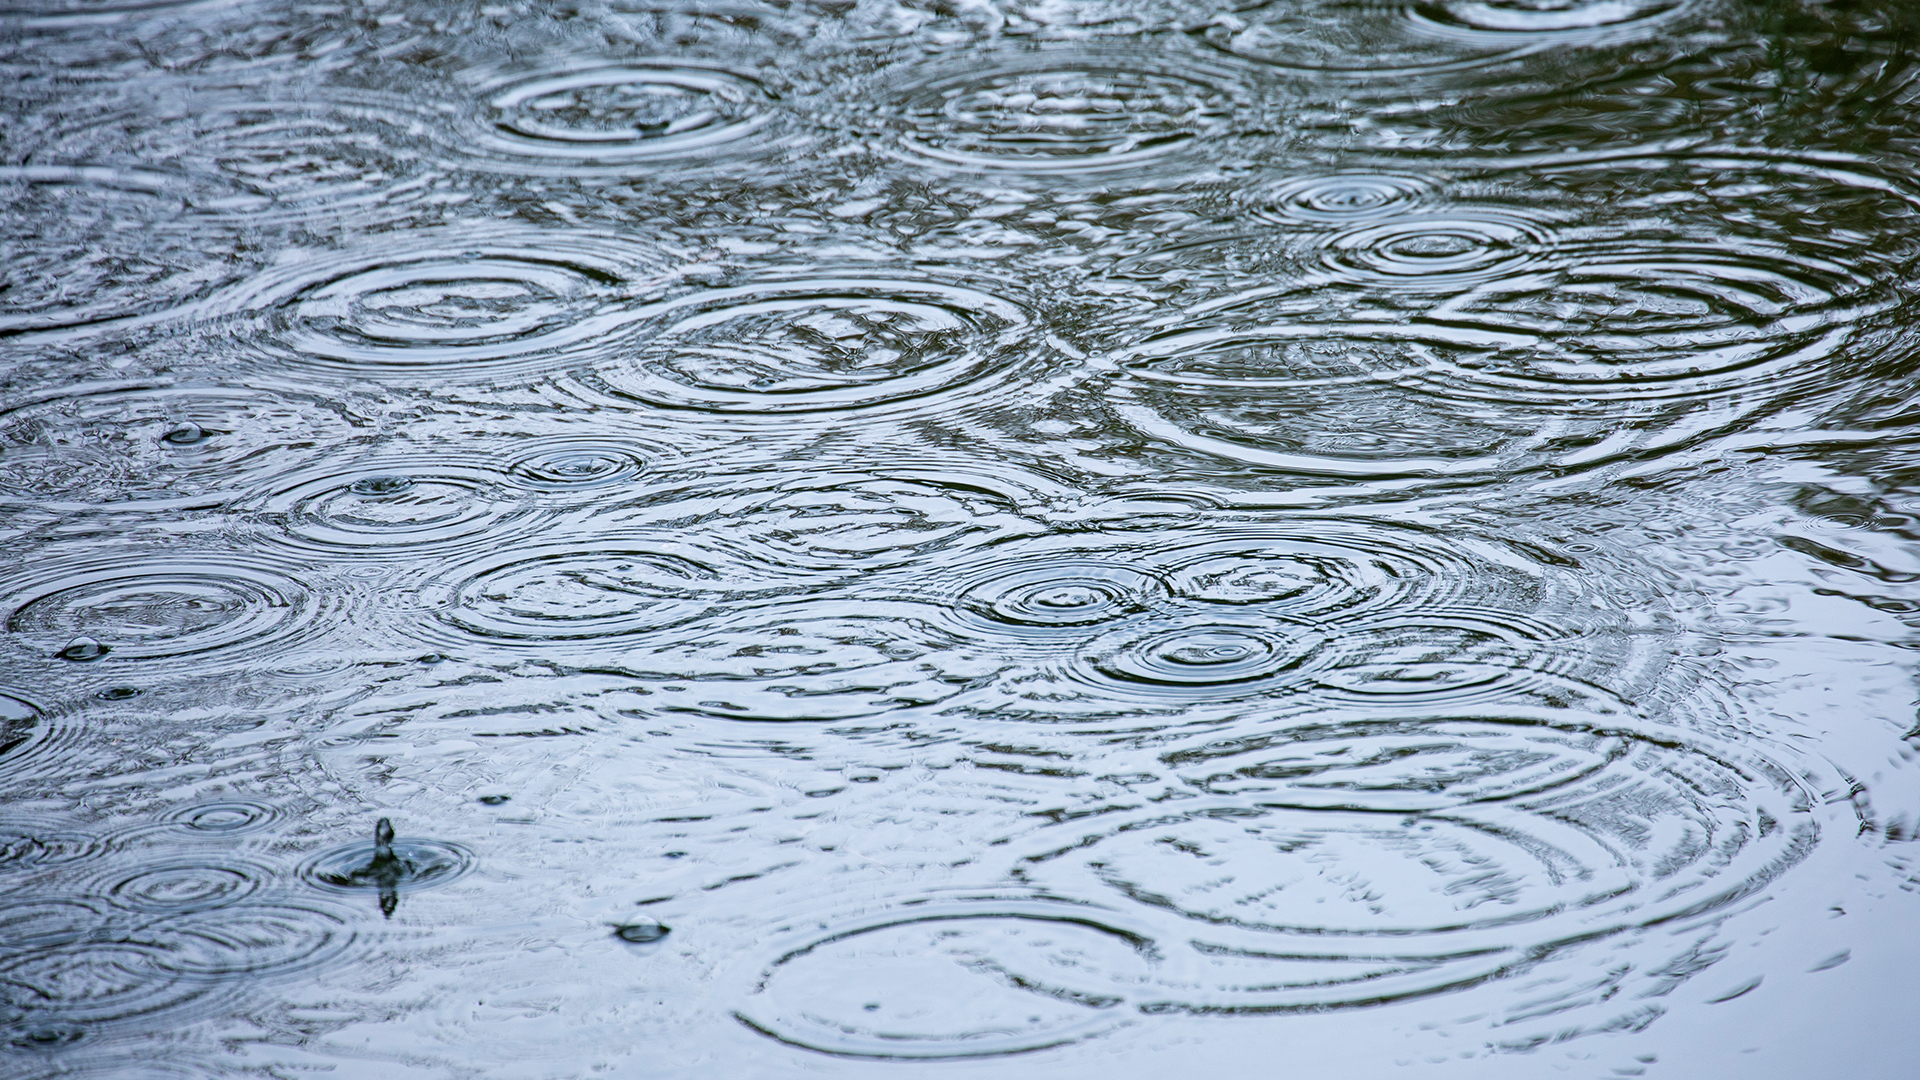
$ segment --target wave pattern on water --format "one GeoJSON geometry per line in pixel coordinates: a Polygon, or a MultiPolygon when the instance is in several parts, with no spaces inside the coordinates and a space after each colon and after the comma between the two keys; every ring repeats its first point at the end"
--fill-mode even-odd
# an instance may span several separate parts
{"type": "Polygon", "coordinates": [[[1752,1075],[1902,1076],[1899,972],[1912,970],[1915,644],[1920,644],[1920,399],[1915,391],[1920,18],[1895,0],[702,0],[317,6],[267,0],[0,0],[0,868],[0,1075],[825,1075],[942,1068],[1027,1076],[1246,1073],[1249,1060],[1318,1075],[1680,1075],[1738,1057],[1752,1075]]]}

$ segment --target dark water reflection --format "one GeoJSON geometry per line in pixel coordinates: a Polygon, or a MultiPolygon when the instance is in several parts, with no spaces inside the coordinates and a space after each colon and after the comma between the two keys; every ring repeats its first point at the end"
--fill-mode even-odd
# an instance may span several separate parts
{"type": "Polygon", "coordinates": [[[0,827],[0,1073],[10,1077],[782,1075],[1149,1076],[1189,1072],[1465,1077],[1903,1077],[1920,875],[1914,648],[1920,637],[1920,413],[1915,412],[1916,16],[1893,0],[1219,0],[783,0],[506,4],[15,0],[0,15],[0,827]]]}

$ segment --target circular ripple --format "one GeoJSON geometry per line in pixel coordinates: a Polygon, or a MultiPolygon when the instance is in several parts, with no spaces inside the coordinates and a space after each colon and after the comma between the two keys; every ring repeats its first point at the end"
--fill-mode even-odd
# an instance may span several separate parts
{"type": "Polygon", "coordinates": [[[342,917],[316,907],[232,902],[215,910],[129,917],[74,900],[9,904],[0,921],[14,950],[0,953],[0,1022],[23,1035],[55,1025],[86,1036],[90,1031],[165,1012],[176,1019],[184,1008],[209,1006],[223,991],[257,990],[260,979],[304,970],[340,958],[354,938],[342,917]]]}
{"type": "Polygon", "coordinates": [[[79,940],[0,954],[0,1002],[9,1014],[7,1027],[26,1032],[51,1024],[78,1026],[80,1030],[186,1008],[207,998],[213,990],[205,981],[175,977],[155,968],[159,948],[144,935],[130,934],[127,940],[114,940],[115,934],[99,929],[96,940],[79,940]]]}
{"type": "Polygon", "coordinates": [[[52,826],[14,820],[0,822],[0,873],[28,872],[45,868],[58,868],[88,860],[107,851],[107,844],[98,838],[52,826]]]}
{"type": "Polygon", "coordinates": [[[1379,172],[1345,172],[1296,177],[1276,184],[1255,187],[1237,197],[1256,217],[1285,224],[1304,222],[1319,224],[1348,225],[1403,213],[1427,193],[1429,184],[1419,177],[1379,172]]]}
{"type": "Polygon", "coordinates": [[[215,652],[270,653],[327,628],[324,608],[306,589],[271,565],[238,555],[182,555],[154,552],[123,552],[109,556],[36,565],[31,579],[6,582],[6,594],[17,598],[5,621],[7,632],[23,635],[52,655],[80,636],[98,638],[117,660],[177,659],[215,652]]]}
{"type": "Polygon", "coordinates": [[[308,460],[313,445],[346,441],[354,429],[337,404],[300,393],[199,385],[86,384],[0,407],[0,489],[15,491],[51,507],[92,507],[108,501],[121,508],[155,509],[209,501],[208,497],[240,492],[256,479],[275,475],[308,460]]]}
{"type": "Polygon", "coordinates": [[[572,173],[581,168],[617,168],[697,157],[705,161],[720,153],[740,150],[739,144],[775,118],[772,95],[753,78],[721,68],[697,66],[679,61],[636,61],[611,67],[522,76],[486,92],[485,123],[474,130],[475,140],[460,150],[482,156],[485,163],[537,172],[572,173]]]}
{"type": "Polygon", "coordinates": [[[41,709],[23,698],[0,692],[0,758],[4,758],[27,745],[42,726],[41,709]]]}
{"type": "Polygon", "coordinates": [[[646,338],[619,367],[602,367],[598,374],[610,391],[656,404],[729,412],[763,413],[843,409],[915,397],[962,384],[1033,350],[1027,314],[1019,306],[978,290],[924,281],[832,278],[768,283],[696,294],[645,310],[646,338]]]}
{"type": "Polygon", "coordinates": [[[0,240],[0,336],[70,342],[100,331],[171,316],[235,277],[251,260],[236,252],[208,254],[224,246],[217,232],[179,228],[193,186],[179,178],[162,172],[75,164],[0,167],[0,196],[13,223],[0,240]]]}
{"type": "Polygon", "coordinates": [[[581,436],[565,436],[524,440],[508,468],[508,477],[513,481],[538,491],[553,493],[593,490],[625,483],[646,474],[651,464],[647,455],[634,446],[614,440],[581,436]]]}
{"type": "Polygon", "coordinates": [[[143,932],[152,936],[155,951],[151,964],[156,972],[183,980],[231,982],[240,986],[244,980],[304,971],[334,962],[350,949],[355,937],[347,919],[337,912],[305,904],[247,902],[230,904],[213,911],[151,924],[143,932]]]}
{"type": "MultiPolygon", "coordinates": [[[[1065,847],[1029,857],[1020,876],[1056,895],[1133,901],[1173,939],[1190,939],[1194,983],[1146,1010],[1269,1011],[1375,1004],[1522,974],[1596,939],[1626,938],[1621,947],[1656,953],[1631,966],[1653,973],[1672,946],[1666,934],[1633,936],[1656,927],[1708,926],[1805,857],[1818,835],[1809,795],[1780,768],[1666,734],[1652,736],[1596,725],[1500,731],[1496,725],[1450,721],[1309,734],[1321,756],[1283,739],[1208,764],[1243,766],[1202,781],[1240,790],[1232,797],[1209,796],[1113,821],[1089,836],[1079,825],[1065,847]]],[[[1631,962],[1610,952],[1609,967],[1631,962]]]]}
{"type": "Polygon", "coordinates": [[[1438,812],[1477,804],[1534,797],[1587,781],[1645,747],[1641,738],[1598,717],[1580,723],[1553,712],[1539,715],[1491,715],[1485,718],[1395,718],[1309,724],[1274,732],[1228,738],[1162,756],[1164,762],[1180,770],[1187,783],[1208,794],[1253,799],[1260,807],[1391,812],[1438,812]]]}
{"type": "MultiPolygon", "coordinates": [[[[1571,49],[1622,44],[1675,34],[1684,18],[1707,5],[1703,0],[1426,0],[1416,3],[1353,4],[1345,0],[1306,0],[1300,3],[1262,5],[1238,11],[1230,18],[1217,20],[1202,35],[1213,46],[1246,59],[1323,76],[1420,76],[1512,64],[1544,49],[1571,49]]],[[[1395,83],[1394,90],[1404,97],[1407,88],[1395,83]]],[[[1528,72],[1515,70],[1516,82],[1528,72]]]]}
{"type": "Polygon", "coordinates": [[[924,907],[845,926],[793,950],[771,963],[737,1015],[757,1031],[789,1044],[841,1056],[900,1060],[983,1057],[1025,1052],[1079,1041],[1127,1021],[1126,989],[1145,981],[1153,963],[1150,943],[1099,922],[1093,915],[1049,910],[1041,904],[1009,904],[999,909],[976,904],[924,907]]]}
{"type": "Polygon", "coordinates": [[[1490,210],[1462,209],[1453,211],[1397,216],[1342,233],[1329,240],[1322,260],[1339,280],[1379,287],[1427,291],[1453,291],[1497,277],[1513,275],[1537,257],[1551,240],[1544,226],[1519,216],[1490,210]]]}
{"type": "Polygon", "coordinates": [[[1372,485],[1381,491],[1434,482],[1486,482],[1545,467],[1583,468],[1700,438],[1703,418],[1660,409],[1625,416],[1592,409],[1592,402],[1563,391],[1553,400],[1506,398],[1512,408],[1495,407],[1477,373],[1505,354],[1523,358],[1538,339],[1528,333],[1440,324],[1286,322],[1258,328],[1185,331],[1147,344],[1117,358],[1123,374],[1112,390],[1113,412],[1142,434],[1214,462],[1224,460],[1265,473],[1280,471],[1299,483],[1372,485]]]}
{"type": "Polygon", "coordinates": [[[1121,58],[1109,64],[1042,55],[987,62],[987,67],[936,75],[910,87],[899,106],[906,131],[902,142],[909,156],[936,164],[994,171],[1076,172],[1139,167],[1142,163],[1176,151],[1195,138],[1226,132],[1237,108],[1232,76],[1201,64],[1156,69],[1143,59],[1121,58]]]}
{"type": "Polygon", "coordinates": [[[369,840],[334,848],[316,855],[303,864],[299,872],[302,879],[319,888],[338,893],[353,894],[375,891],[409,892],[446,884],[465,876],[475,866],[476,856],[470,850],[456,843],[424,839],[398,838],[392,842],[391,851],[395,861],[389,872],[367,872],[374,862],[377,846],[369,840]]]}
{"type": "Polygon", "coordinates": [[[503,475],[489,467],[464,465],[446,455],[422,454],[312,470],[287,479],[287,486],[258,505],[257,516],[283,529],[280,539],[302,551],[415,558],[421,551],[447,549],[480,543],[496,545],[512,534],[528,513],[524,494],[503,490],[503,475]]]}
{"type": "Polygon", "coordinates": [[[681,627],[672,643],[634,649],[619,658],[619,669],[650,684],[652,709],[745,720],[778,721],[839,720],[878,715],[946,700],[964,691],[970,676],[996,670],[991,661],[970,662],[955,654],[953,640],[927,625],[936,613],[870,602],[861,616],[822,613],[800,605],[781,605],[681,627]]]}
{"type": "Polygon", "coordinates": [[[1173,593],[1183,599],[1230,608],[1248,608],[1318,623],[1362,619],[1390,610],[1443,603],[1475,589],[1483,596],[1516,589],[1527,591],[1526,575],[1500,564],[1514,555],[1467,539],[1442,538],[1412,529],[1330,522],[1296,530],[1243,528],[1209,532],[1209,538],[1193,537],[1152,552],[1148,558],[1167,575],[1173,593]]]}
{"type": "Polygon", "coordinates": [[[1162,703],[1245,698],[1294,692],[1306,685],[1306,676],[1325,659],[1320,652],[1325,636],[1308,624],[1265,620],[1238,624],[1195,620],[1171,627],[1118,633],[1092,642],[1074,668],[1074,675],[1122,698],[1162,703]]]}
{"type": "Polygon", "coordinates": [[[1511,40],[1467,43],[1419,31],[1435,20],[1409,18],[1413,4],[1354,5],[1346,0],[1304,0],[1298,3],[1257,6],[1215,22],[1202,35],[1210,44],[1233,55],[1287,69],[1325,75],[1425,74],[1478,66],[1505,58],[1525,45],[1511,40]]]}
{"type": "Polygon", "coordinates": [[[1148,611],[1165,593],[1165,585],[1150,573],[1116,561],[1058,557],[1018,560],[1015,566],[999,566],[988,576],[964,587],[958,599],[962,612],[975,616],[989,629],[1018,632],[1025,630],[1041,631],[1106,624],[1148,611]]]}
{"type": "Polygon", "coordinates": [[[718,555],[666,537],[637,537],[621,540],[524,547],[490,555],[462,566],[426,585],[422,598],[444,624],[465,634],[496,643],[524,644],[605,642],[697,618],[722,599],[783,589],[780,580],[751,580],[751,571],[718,555]]]}
{"type": "Polygon", "coordinates": [[[1521,41],[1536,45],[1583,45],[1619,42],[1654,33],[1701,5],[1695,0],[1432,0],[1414,5],[1409,12],[1416,30],[1467,44],[1496,45],[1521,41]]]}
{"type": "Polygon", "coordinates": [[[890,476],[867,473],[787,473],[770,482],[764,472],[737,476],[705,474],[645,506],[635,506],[615,517],[597,515],[594,534],[612,538],[636,534],[702,565],[711,565],[727,574],[727,589],[745,593],[781,590],[795,593],[873,573],[919,566],[1035,529],[1032,521],[1017,509],[1033,496],[1017,487],[1018,474],[1008,470],[992,477],[932,468],[902,469],[890,476]]]}
{"type": "Polygon", "coordinates": [[[276,808],[266,804],[240,800],[224,800],[182,808],[166,816],[164,821],[190,833],[212,838],[242,835],[268,828],[280,818],[281,812],[276,808]]]}
{"type": "Polygon", "coordinates": [[[1862,273],[1843,264],[1731,235],[1717,244],[1623,240],[1573,249],[1555,256],[1553,265],[1492,280],[1443,304],[1432,315],[1461,331],[1527,335],[1525,348],[1503,348],[1475,363],[1444,372],[1455,393],[1505,401],[1703,398],[1761,385],[1779,393],[1810,382],[1868,318],[1894,302],[1862,273]]]}
{"type": "Polygon", "coordinates": [[[623,302],[663,279],[655,254],[617,238],[504,232],[498,235],[444,236],[434,243],[418,232],[389,248],[332,254],[276,269],[210,305],[210,310],[241,319],[250,342],[283,362],[345,369],[363,374],[480,370],[492,373],[522,365],[549,367],[624,321],[623,302]]]}
{"type": "Polygon", "coordinates": [[[241,865],[210,865],[186,861],[174,861],[162,865],[147,867],[112,882],[102,891],[109,901],[119,907],[134,911],[161,914],[190,914],[227,906],[239,902],[258,890],[262,882],[270,878],[272,872],[260,867],[241,865]]]}
{"type": "Polygon", "coordinates": [[[407,148],[410,141],[396,121],[404,118],[403,110],[343,102],[228,100],[198,99],[187,130],[175,133],[181,152],[203,162],[208,173],[224,177],[238,191],[209,208],[256,225],[281,224],[312,227],[320,220],[336,230],[352,219],[378,218],[389,224],[433,192],[407,148]]]}

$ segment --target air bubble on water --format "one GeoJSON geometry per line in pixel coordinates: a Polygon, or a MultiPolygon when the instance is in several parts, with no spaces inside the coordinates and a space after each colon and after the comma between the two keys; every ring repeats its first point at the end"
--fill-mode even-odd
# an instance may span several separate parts
{"type": "Polygon", "coordinates": [[[74,638],[56,654],[59,659],[75,662],[90,662],[100,660],[109,654],[111,648],[92,637],[83,635],[74,638]]]}
{"type": "Polygon", "coordinates": [[[165,442],[174,446],[191,446],[203,442],[213,434],[197,424],[189,422],[181,425],[168,432],[162,437],[165,442]]]}
{"type": "Polygon", "coordinates": [[[614,935],[622,941],[630,944],[643,945],[655,943],[665,938],[670,932],[670,928],[647,916],[641,916],[633,921],[615,926],[614,935]]]}

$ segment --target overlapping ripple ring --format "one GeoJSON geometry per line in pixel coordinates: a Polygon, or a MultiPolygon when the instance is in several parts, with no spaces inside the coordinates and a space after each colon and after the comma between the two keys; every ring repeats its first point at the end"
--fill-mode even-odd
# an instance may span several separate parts
{"type": "Polygon", "coordinates": [[[504,229],[497,232],[437,236],[423,232],[392,246],[331,253],[277,268],[209,304],[209,315],[238,320],[245,343],[289,364],[340,369],[363,375],[471,371],[491,374],[528,367],[550,367],[627,320],[632,298],[663,280],[662,259],[654,250],[614,237],[504,229]]]}
{"type": "Polygon", "coordinates": [[[25,697],[0,690],[0,761],[19,750],[38,734],[43,725],[41,708],[25,697]]]}
{"type": "Polygon", "coordinates": [[[1443,539],[1418,528],[1329,521],[1278,527],[1239,526],[1173,539],[1147,552],[1142,562],[1166,576],[1174,594],[1186,600],[1322,623],[1360,621],[1383,613],[1443,605],[1473,591],[1484,597],[1497,588],[1512,589],[1542,573],[1520,553],[1493,543],[1455,536],[1443,539]]]}
{"type": "Polygon", "coordinates": [[[962,586],[955,600],[955,611],[977,630],[1041,640],[1058,639],[1072,641],[1084,636],[1080,628],[1095,627],[1136,616],[1156,606],[1167,594],[1166,583],[1151,572],[1119,558],[1092,553],[1077,556],[1005,553],[985,575],[962,586]]]}
{"type": "Polygon", "coordinates": [[[43,506],[91,506],[110,496],[118,508],[159,509],[239,494],[255,479],[269,476],[306,458],[305,450],[314,444],[348,437],[352,426],[326,401],[300,391],[211,385],[110,382],[81,385],[0,406],[0,426],[20,433],[8,455],[17,464],[0,475],[0,486],[33,493],[43,506]],[[43,443],[57,443],[58,451],[40,452],[43,443]]]}
{"type": "Polygon", "coordinates": [[[1662,33],[1703,5],[1703,0],[1572,0],[1568,3],[1537,0],[1429,0],[1409,6],[1408,14],[1417,31],[1466,45],[1493,46],[1518,44],[1535,47],[1585,46],[1622,43],[1662,33]]]}
{"type": "Polygon", "coordinates": [[[133,869],[119,869],[94,890],[116,907],[133,912],[152,914],[188,914],[216,909],[241,902],[274,878],[273,871],[263,866],[233,861],[205,861],[187,858],[168,858],[133,869]]]}
{"type": "Polygon", "coordinates": [[[1564,4],[1534,0],[1448,0],[1356,6],[1339,0],[1309,0],[1305,3],[1250,8],[1208,29],[1204,38],[1216,47],[1240,57],[1324,76],[1436,75],[1496,65],[1546,49],[1593,47],[1642,41],[1668,32],[1704,0],[1570,0],[1564,4]]]}
{"type": "Polygon", "coordinates": [[[930,281],[880,278],[822,278],[764,283],[698,293],[638,312],[644,337],[618,366],[601,365],[596,376],[612,392],[660,405],[738,413],[793,412],[846,409],[916,397],[957,386],[1016,359],[1035,346],[1027,313],[1018,305],[976,288],[930,281]]]}
{"type": "Polygon", "coordinates": [[[1234,117],[1241,92],[1232,70],[1198,61],[1173,66],[1144,56],[1117,55],[1111,58],[1054,57],[1040,53],[995,60],[987,68],[908,70],[909,82],[900,95],[901,149],[910,160],[972,170],[1041,173],[1077,173],[1136,167],[1177,151],[1196,138],[1226,132],[1234,117]]]}
{"type": "Polygon", "coordinates": [[[449,551],[480,544],[495,545],[529,525],[532,512],[527,493],[505,487],[503,474],[488,464],[463,462],[458,455],[422,452],[319,467],[281,479],[282,487],[249,508],[257,520],[280,528],[270,539],[305,553],[348,554],[370,558],[411,558],[426,550],[449,551]]]}
{"type": "Polygon", "coordinates": [[[671,643],[650,643],[620,656],[618,668],[649,685],[652,710],[751,721],[809,721],[854,719],[939,703],[963,694],[971,677],[990,674],[998,664],[988,660],[971,665],[955,651],[957,642],[931,624],[935,613],[869,602],[851,612],[833,610],[838,605],[796,601],[723,612],[677,629],[671,643]]]}
{"type": "Polygon", "coordinates": [[[790,587],[772,567],[756,570],[725,551],[704,549],[672,535],[634,535],[512,547],[461,563],[438,575],[421,590],[421,604],[460,639],[523,646],[561,645],[574,649],[596,645],[620,646],[623,638],[697,618],[725,599],[778,593],[790,587]]]}
{"type": "Polygon", "coordinates": [[[4,886],[4,877],[13,874],[29,874],[45,868],[59,868],[93,859],[109,851],[109,844],[101,838],[67,828],[59,824],[10,815],[0,820],[0,886],[4,886]]]}
{"type": "Polygon", "coordinates": [[[755,78],[718,65],[674,59],[638,59],[606,67],[512,74],[481,91],[485,103],[473,123],[452,129],[468,139],[453,148],[467,164],[482,168],[542,175],[575,175],[583,171],[608,172],[650,165],[702,163],[753,147],[752,137],[777,118],[776,97],[755,78]]]}
{"type": "Polygon", "coordinates": [[[881,473],[833,470],[790,472],[770,479],[764,472],[706,474],[686,487],[661,486],[668,495],[621,515],[618,524],[602,518],[594,531],[613,537],[623,529],[692,545],[704,553],[696,560],[722,559],[749,593],[781,587],[795,594],[869,573],[907,569],[1036,530],[1033,520],[1016,509],[1035,494],[1021,487],[1016,469],[985,477],[959,468],[903,467],[881,473]]]}
{"type": "Polygon", "coordinates": [[[1149,706],[1181,706],[1207,701],[1225,701],[1296,694],[1311,686],[1315,672],[1328,662],[1325,632],[1311,623],[1279,618],[1216,617],[1211,611],[1155,618],[1138,627],[1122,628],[1087,643],[1068,668],[1066,674],[1105,696],[1149,706]]]}
{"type": "Polygon", "coordinates": [[[241,799],[226,799],[217,801],[186,806],[172,812],[163,819],[168,824],[189,835],[211,839],[221,839],[253,833],[272,827],[282,817],[282,811],[269,804],[241,799]]]}
{"type": "Polygon", "coordinates": [[[1254,800],[1263,809],[1340,810],[1391,813],[1441,812],[1484,803],[1535,797],[1593,779],[1641,748],[1644,740],[1615,716],[1570,714],[1565,709],[1484,713],[1407,710],[1388,717],[1332,718],[1219,739],[1162,754],[1161,762],[1177,770],[1185,782],[1205,794],[1254,800]]]}
{"type": "Polygon", "coordinates": [[[1553,234],[1546,224],[1515,213],[1489,208],[1464,207],[1388,217],[1329,237],[1322,251],[1322,264],[1337,280],[1377,287],[1425,291],[1456,291],[1480,282],[1514,274],[1535,260],[1553,243],[1553,234]]]}
{"type": "Polygon", "coordinates": [[[1131,1020],[1130,994],[1149,982],[1156,960],[1155,944],[1083,906],[1013,898],[960,900],[929,898],[866,918],[829,924],[769,963],[734,1014],[750,1028],[784,1043],[837,1056],[887,1060],[919,1060],[991,1057],[1067,1045],[1108,1031],[1131,1020]]]}
{"type": "Polygon", "coordinates": [[[197,247],[193,230],[180,227],[183,220],[206,226],[186,210],[189,197],[204,190],[205,184],[160,171],[73,163],[0,168],[0,193],[11,183],[21,186],[30,204],[8,207],[41,225],[42,233],[31,247],[9,236],[6,246],[5,304],[0,306],[0,337],[57,344],[76,342],[89,335],[175,319],[206,302],[211,292],[243,275],[246,257],[211,259],[197,247]]]}
{"type": "Polygon", "coordinates": [[[1663,654],[1612,620],[1589,619],[1602,624],[1595,628],[1567,619],[1557,621],[1490,607],[1476,610],[1439,611],[1389,619],[1344,630],[1332,644],[1327,665],[1314,674],[1318,698],[1336,703],[1382,706],[1390,702],[1425,708],[1497,707],[1501,702],[1546,701],[1617,702],[1663,665],[1663,654]]]}
{"type": "Polygon", "coordinates": [[[1018,877],[1052,893],[1096,902],[1124,897],[1165,923],[1164,939],[1192,941],[1194,952],[1168,969],[1185,984],[1146,1011],[1269,1012],[1370,1005],[1518,976],[1586,943],[1622,938],[1602,960],[1651,975],[1699,935],[1635,934],[1659,926],[1703,929],[1801,860],[1816,841],[1815,801],[1787,770],[1733,748],[1603,718],[1515,724],[1494,718],[1383,722],[1310,732],[1301,746],[1276,737],[1170,759],[1191,766],[1202,786],[1224,791],[1064,832],[1060,846],[1027,856],[1018,877]]]}
{"type": "Polygon", "coordinates": [[[33,1031],[62,1026],[77,1038],[139,1018],[165,1013],[176,1020],[187,1007],[203,1009],[261,979],[285,975],[332,962],[347,953],[356,939],[344,916],[324,906],[241,900],[201,911],[127,912],[81,900],[45,900],[32,905],[12,905],[4,921],[15,950],[0,953],[0,992],[17,1007],[8,1026],[33,1031]]]}
{"type": "Polygon", "coordinates": [[[1776,394],[1819,376],[1825,365],[1870,317],[1891,308],[1894,298],[1842,262],[1730,237],[1724,243],[1621,241],[1558,252],[1548,265],[1492,280],[1437,306],[1428,318],[1462,335],[1524,334],[1533,338],[1524,349],[1499,349],[1469,368],[1451,367],[1434,381],[1438,389],[1492,400],[1565,401],[1569,395],[1590,400],[1697,399],[1761,386],[1776,394]],[[1553,317],[1540,317],[1544,297],[1552,304],[1553,317]]]}
{"type": "Polygon", "coordinates": [[[1504,364],[1523,365],[1546,348],[1540,335],[1489,320],[1482,323],[1416,319],[1408,322],[1324,323],[1283,320],[1271,324],[1186,330],[1144,343],[1113,358],[1123,375],[1110,389],[1115,413],[1145,435],[1213,456],[1287,470],[1294,475],[1397,484],[1436,476],[1480,481],[1553,464],[1576,467],[1630,451],[1674,445],[1699,435],[1702,425],[1687,418],[1596,413],[1595,400],[1559,387],[1550,392],[1506,388],[1493,374],[1504,364]],[[1567,419],[1557,432],[1514,408],[1500,413],[1490,403],[1532,406],[1567,419]],[[1273,400],[1271,411],[1248,403],[1273,400]],[[1567,443],[1558,449],[1549,432],[1567,443]]]}
{"type": "Polygon", "coordinates": [[[433,189],[406,146],[421,125],[395,103],[375,98],[364,100],[281,101],[269,99],[205,100],[192,115],[191,148],[240,192],[222,200],[219,210],[251,224],[303,224],[322,216],[336,227],[353,218],[395,220],[433,189]]]}
{"type": "Polygon", "coordinates": [[[77,637],[90,637],[108,648],[107,657],[118,660],[179,660],[204,654],[269,655],[326,630],[329,605],[272,562],[235,553],[199,554],[165,551],[106,551],[94,557],[38,562],[27,572],[7,576],[3,587],[14,600],[4,622],[8,633],[24,635],[51,656],[77,637]]]}

